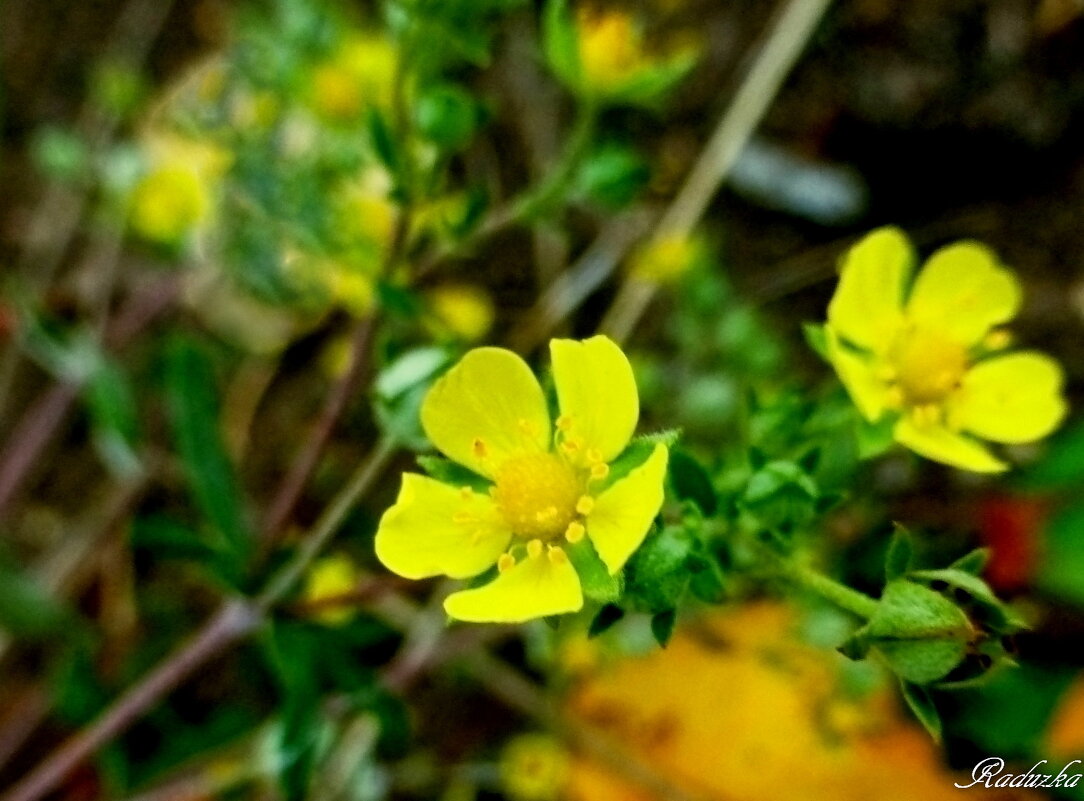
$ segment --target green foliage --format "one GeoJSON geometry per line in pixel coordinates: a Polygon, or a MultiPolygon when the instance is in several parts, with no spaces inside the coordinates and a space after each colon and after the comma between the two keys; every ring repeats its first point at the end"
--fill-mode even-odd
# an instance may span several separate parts
{"type": "Polygon", "coordinates": [[[166,392],[175,446],[181,459],[192,495],[211,531],[215,548],[228,555],[230,575],[239,581],[251,549],[251,538],[244,518],[239,486],[220,434],[220,414],[214,369],[207,355],[194,340],[177,337],[171,341],[166,353],[166,392]]]}

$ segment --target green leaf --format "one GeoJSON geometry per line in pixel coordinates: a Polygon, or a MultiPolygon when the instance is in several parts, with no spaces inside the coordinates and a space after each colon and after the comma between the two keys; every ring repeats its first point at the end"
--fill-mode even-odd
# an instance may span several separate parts
{"type": "Polygon", "coordinates": [[[886,580],[890,582],[907,574],[911,567],[914,555],[913,543],[909,532],[901,526],[897,526],[889,545],[886,557],[885,570],[886,580]]]}
{"type": "Polygon", "coordinates": [[[674,630],[676,621],[676,612],[673,608],[654,614],[651,619],[651,627],[652,633],[659,645],[664,648],[668,645],[674,630]]]}
{"type": "Polygon", "coordinates": [[[936,742],[940,742],[943,733],[941,718],[930,692],[924,688],[907,682],[901,682],[902,695],[908,706],[936,742]]]}
{"type": "Polygon", "coordinates": [[[630,560],[627,568],[629,591],[647,610],[655,613],[674,608],[684,593],[690,578],[688,562],[694,543],[691,535],[682,526],[667,526],[649,533],[643,543],[630,560]]]}
{"type": "Polygon", "coordinates": [[[650,177],[650,168],[636,151],[623,145],[608,142],[600,146],[585,158],[576,175],[572,191],[574,195],[586,198],[608,208],[614,209],[626,206],[646,184],[650,177]]]}
{"type": "Polygon", "coordinates": [[[691,501],[708,517],[713,516],[718,509],[718,500],[714,487],[706,470],[696,459],[681,449],[672,448],[669,455],[669,473],[670,483],[675,495],[680,499],[691,501]]]}
{"type": "Polygon", "coordinates": [[[375,381],[374,410],[382,429],[403,445],[418,450],[429,448],[429,443],[421,426],[420,409],[431,383],[437,374],[448,362],[450,355],[446,350],[436,347],[424,347],[406,351],[381,370],[375,381]]]}
{"type": "Polygon", "coordinates": [[[566,544],[565,549],[579,576],[583,592],[586,597],[597,602],[608,603],[618,600],[624,591],[624,578],[621,572],[611,575],[592,545],[589,538],[585,538],[574,544],[566,544]]]}
{"type": "Polygon", "coordinates": [[[72,615],[33,580],[17,568],[15,564],[0,553],[0,629],[17,638],[29,640],[39,640],[54,634],[71,625],[72,615]]]}
{"type": "Polygon", "coordinates": [[[895,416],[887,415],[873,424],[855,412],[855,434],[859,459],[866,460],[875,458],[887,452],[894,444],[895,416]]]}
{"type": "Polygon", "coordinates": [[[606,631],[626,616],[623,609],[615,604],[610,603],[603,606],[594,617],[588,629],[588,637],[593,638],[598,636],[606,631]]]}
{"type": "Polygon", "coordinates": [[[393,176],[399,176],[402,161],[396,138],[383,114],[373,108],[368,115],[368,123],[370,138],[377,156],[393,176]]]}
{"type": "Polygon", "coordinates": [[[94,444],[103,460],[113,473],[121,478],[130,478],[140,474],[142,466],[135,449],[139,438],[138,410],[135,394],[128,376],[113,361],[102,361],[97,370],[93,373],[83,391],[90,412],[94,444]]]}
{"type": "Polygon", "coordinates": [[[819,324],[806,323],[802,325],[802,332],[807,343],[813,351],[826,361],[829,359],[828,352],[827,337],[823,325],[819,324]]]}
{"type": "Polygon", "coordinates": [[[440,147],[449,150],[456,150],[467,144],[475,132],[478,123],[479,115],[474,99],[467,91],[453,84],[441,84],[428,88],[419,99],[415,112],[417,129],[425,137],[440,147]]]}
{"type": "Polygon", "coordinates": [[[957,570],[976,576],[980,576],[984,570],[990,556],[990,550],[987,548],[977,548],[957,560],[950,565],[950,569],[957,570]]]}
{"type": "Polygon", "coordinates": [[[1056,513],[1046,525],[1041,561],[1037,573],[1037,585],[1045,591],[1079,606],[1084,606],[1084,546],[1084,538],[1079,535],[1084,529],[1084,502],[1076,501],[1056,513]]]}
{"type": "Polygon", "coordinates": [[[492,484],[487,480],[464,467],[443,457],[432,455],[418,455],[416,460],[425,472],[431,477],[450,485],[458,487],[468,486],[479,492],[488,493],[492,484]]]}
{"type": "Polygon", "coordinates": [[[765,500],[785,489],[795,489],[812,500],[817,498],[819,493],[815,483],[795,462],[778,460],[766,464],[751,476],[745,490],[744,499],[746,503],[754,504],[765,500]]]}
{"type": "Polygon", "coordinates": [[[580,86],[580,69],[578,36],[567,8],[567,0],[548,0],[543,13],[542,28],[543,50],[546,62],[557,78],[569,88],[575,90],[580,86]]]}
{"type": "Polygon", "coordinates": [[[238,484],[220,434],[220,417],[214,372],[207,356],[191,340],[177,336],[168,347],[166,363],[166,390],[174,441],[191,491],[199,508],[218,536],[224,549],[233,555],[235,568],[239,574],[250,550],[251,541],[243,518],[238,484]]]}

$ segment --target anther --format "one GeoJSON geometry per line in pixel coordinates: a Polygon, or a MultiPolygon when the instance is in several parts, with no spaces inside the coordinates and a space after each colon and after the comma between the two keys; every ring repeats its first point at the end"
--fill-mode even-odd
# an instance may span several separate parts
{"type": "Polygon", "coordinates": [[[586,456],[587,462],[592,464],[602,462],[603,458],[601,452],[595,448],[587,449],[586,456]]]}
{"type": "Polygon", "coordinates": [[[603,462],[599,462],[592,465],[590,469],[590,474],[593,479],[598,480],[605,478],[609,472],[609,466],[603,462]]]}
{"type": "Polygon", "coordinates": [[[473,440],[472,447],[473,453],[476,458],[483,459],[487,457],[487,448],[484,442],[480,438],[476,438],[473,440]]]}
{"type": "Polygon", "coordinates": [[[469,511],[461,510],[454,513],[452,517],[453,523],[459,524],[463,524],[475,521],[476,518],[469,511]]]}
{"type": "Polygon", "coordinates": [[[585,528],[583,524],[579,522],[573,521],[567,527],[564,534],[565,539],[570,543],[574,544],[582,540],[585,535],[585,528]]]}
{"type": "Polygon", "coordinates": [[[503,573],[516,565],[515,558],[509,553],[504,553],[498,558],[497,567],[499,572],[503,573]]]}
{"type": "Polygon", "coordinates": [[[464,500],[468,500],[472,499],[474,492],[472,488],[467,486],[460,487],[460,497],[464,500]]]}
{"type": "Polygon", "coordinates": [[[538,557],[543,552],[543,542],[539,539],[533,539],[528,542],[526,548],[528,556],[533,559],[538,557]]]}
{"type": "Polygon", "coordinates": [[[556,427],[559,431],[566,432],[572,428],[572,419],[569,415],[561,414],[556,421],[556,427]]]}
{"type": "Polygon", "coordinates": [[[579,498],[575,507],[578,514],[586,516],[590,514],[594,507],[595,502],[593,498],[585,495],[579,498]]]}

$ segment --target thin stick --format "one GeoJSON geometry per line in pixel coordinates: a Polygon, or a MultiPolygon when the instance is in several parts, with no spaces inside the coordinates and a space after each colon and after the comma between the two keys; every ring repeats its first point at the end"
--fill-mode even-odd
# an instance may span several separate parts
{"type": "Polygon", "coordinates": [[[1,801],[36,801],[57,787],[66,776],[103,745],[124,731],[150,708],[213,657],[255,630],[261,620],[249,604],[241,600],[227,601],[197,634],[165,660],[138,684],[123,695],[91,725],[69,739],[3,796],[1,801]]]}
{"type": "MultiPolygon", "coordinates": [[[[789,0],[771,30],[767,40],[734,97],[723,114],[707,144],[691,170],[684,184],[656,226],[652,238],[687,235],[698,224],[713,197],[728,176],[742,150],[767,111],[830,4],[832,0],[789,0]]],[[[624,284],[599,328],[619,342],[625,341],[646,310],[657,290],[656,284],[631,279],[624,284]]]]}
{"type": "Polygon", "coordinates": [[[263,522],[261,533],[265,545],[270,544],[280,533],[288,520],[318,463],[319,459],[347,405],[367,376],[371,363],[372,342],[375,326],[375,316],[369,315],[357,324],[353,338],[351,362],[347,370],[328,395],[319,417],[286,475],[273,496],[272,504],[263,522]]]}

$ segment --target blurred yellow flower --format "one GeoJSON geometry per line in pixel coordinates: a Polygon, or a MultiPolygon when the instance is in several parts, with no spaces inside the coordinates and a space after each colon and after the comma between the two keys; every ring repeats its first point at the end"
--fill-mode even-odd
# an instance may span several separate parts
{"type": "Polygon", "coordinates": [[[348,38],[330,59],[316,67],[312,76],[311,101],[316,111],[324,117],[340,121],[349,121],[357,118],[367,106],[386,106],[390,101],[397,59],[396,51],[390,41],[380,36],[357,33],[348,38]]]}
{"type": "Polygon", "coordinates": [[[150,241],[168,245],[178,245],[207,220],[211,212],[216,184],[230,162],[230,155],[217,146],[176,136],[151,134],[142,143],[149,166],[132,190],[129,200],[129,219],[132,229],[140,236],[150,241]]]}
{"type": "Polygon", "coordinates": [[[353,561],[344,554],[333,554],[317,560],[306,575],[301,596],[302,604],[314,607],[311,618],[326,625],[335,626],[345,623],[352,619],[356,613],[355,607],[348,603],[336,603],[356,591],[359,581],[359,573],[353,561]]]}
{"type": "MultiPolygon", "coordinates": [[[[580,684],[567,701],[568,714],[599,728],[627,749],[630,758],[647,765],[690,796],[738,801],[899,801],[957,799],[956,778],[942,767],[936,745],[916,723],[904,720],[887,682],[860,693],[847,688],[841,670],[851,665],[839,654],[802,642],[796,635],[797,611],[781,604],[761,602],[714,614],[679,629],[666,649],[618,661],[580,684]]],[[[658,801],[662,797],[617,775],[611,768],[578,754],[573,759],[564,798],[570,801],[658,801]]],[[[1034,797],[1015,790],[990,792],[1001,801],[1034,797]]]]}
{"type": "Polygon", "coordinates": [[[465,284],[446,284],[434,288],[426,293],[426,302],[430,315],[430,330],[436,335],[451,335],[467,342],[474,342],[480,340],[488,334],[494,322],[495,312],[493,302],[488,292],[479,287],[465,284]]]}
{"type": "Polygon", "coordinates": [[[561,743],[551,736],[537,733],[520,735],[511,739],[504,748],[499,761],[499,773],[502,786],[508,796],[517,801],[555,801],[560,797],[568,779],[569,755],[561,743]]]}
{"type": "Polygon", "coordinates": [[[551,340],[550,349],[560,415],[553,426],[543,390],[525,362],[511,351],[489,347],[472,349],[431,388],[422,405],[421,422],[430,441],[451,460],[485,478],[490,486],[482,491],[411,473],[405,474],[397,503],[382,516],[376,538],[376,553],[385,566],[404,577],[417,579],[438,575],[470,579],[497,565],[498,577],[482,587],[456,592],[445,600],[445,611],[455,619],[477,622],[516,622],[579,610],[583,603],[582,584],[563,547],[588,537],[611,574],[618,572],[644,539],[662,503],[668,451],[659,443],[645,462],[606,487],[609,463],[627,447],[639,417],[638,395],[631,366],[619,347],[604,336],[581,341],[551,340]]]}
{"type": "Polygon", "coordinates": [[[933,253],[912,283],[915,256],[908,240],[900,230],[888,226],[868,234],[844,256],[839,284],[828,310],[826,333],[827,355],[862,415],[873,423],[894,415],[894,440],[928,458],[975,472],[998,472],[1008,467],[981,442],[1026,443],[1040,439],[1056,428],[1066,414],[1062,371],[1056,360],[1037,352],[999,353],[1011,342],[1008,334],[996,328],[1016,316],[1022,293],[1013,273],[999,264],[993,252],[979,242],[956,242],[933,253]]]}
{"type": "Polygon", "coordinates": [[[645,53],[642,31],[628,12],[615,9],[602,9],[579,8],[577,14],[578,50],[583,80],[586,88],[605,94],[619,88],[646,67],[650,67],[652,62],[645,53]]]}
{"type": "Polygon", "coordinates": [[[653,283],[668,283],[678,280],[690,270],[703,258],[704,252],[703,243],[698,237],[687,235],[672,235],[649,241],[633,253],[629,265],[630,274],[639,279],[653,283]]]}

